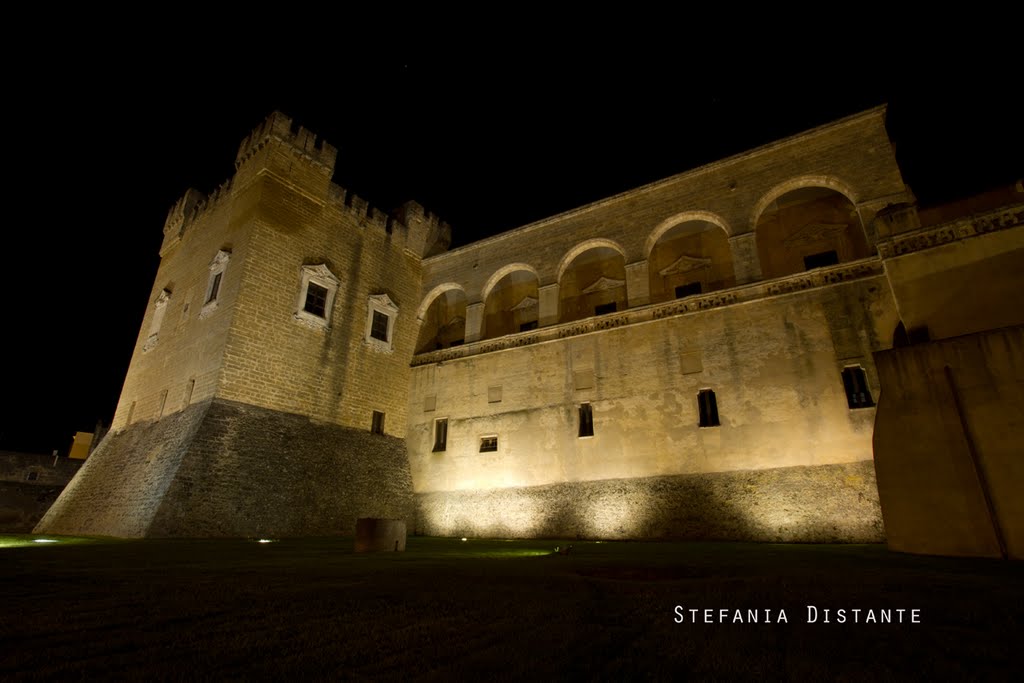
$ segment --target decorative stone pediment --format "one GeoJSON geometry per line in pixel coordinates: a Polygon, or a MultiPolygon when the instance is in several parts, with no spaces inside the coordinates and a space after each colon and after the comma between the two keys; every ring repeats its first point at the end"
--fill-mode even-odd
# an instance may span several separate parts
{"type": "Polygon", "coordinates": [[[227,250],[219,250],[212,260],[209,266],[211,271],[223,270],[229,260],[230,260],[231,252],[227,250]]]}
{"type": "Polygon", "coordinates": [[[302,266],[303,276],[314,280],[325,281],[329,282],[336,286],[340,284],[340,280],[329,270],[325,264],[309,265],[302,266]]]}
{"type": "Polygon", "coordinates": [[[465,318],[460,316],[456,316],[447,322],[441,327],[445,329],[457,326],[465,326],[465,318]]]}
{"type": "Polygon", "coordinates": [[[369,296],[369,303],[370,307],[392,314],[397,313],[399,309],[386,293],[382,294],[369,296]]]}
{"type": "Polygon", "coordinates": [[[602,276],[582,291],[582,293],[587,294],[595,292],[608,290],[623,286],[625,285],[625,280],[611,278],[604,276],[602,276]]]}
{"type": "Polygon", "coordinates": [[[830,240],[840,235],[849,225],[845,223],[832,223],[810,222],[788,236],[781,242],[786,246],[805,246],[830,240]]]}
{"type": "Polygon", "coordinates": [[[535,309],[538,305],[538,299],[530,296],[525,296],[519,303],[507,310],[512,311],[523,311],[535,309]]]}
{"type": "Polygon", "coordinates": [[[709,269],[713,261],[709,258],[700,258],[683,255],[658,273],[663,276],[685,273],[702,269],[709,269]]]}

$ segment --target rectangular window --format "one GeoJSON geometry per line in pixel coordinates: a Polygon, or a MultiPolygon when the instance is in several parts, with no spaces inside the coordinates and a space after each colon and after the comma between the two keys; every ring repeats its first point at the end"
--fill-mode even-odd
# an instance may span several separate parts
{"type": "Polygon", "coordinates": [[[38,478],[38,472],[36,471],[29,471],[26,478],[27,481],[36,481],[38,478]]]}
{"type": "Polygon", "coordinates": [[[166,401],[168,392],[165,388],[160,394],[159,409],[158,418],[163,417],[166,405],[166,401]]]}
{"type": "Polygon", "coordinates": [[[486,452],[496,452],[497,448],[498,440],[497,436],[487,436],[482,438],[481,436],[479,452],[483,453],[486,452]]]}
{"type": "Polygon", "coordinates": [[[699,427],[711,427],[720,426],[716,397],[714,391],[710,389],[699,390],[698,398],[699,422],[699,427]]]}
{"type": "Polygon", "coordinates": [[[537,329],[538,325],[538,321],[534,320],[534,321],[525,322],[520,324],[519,329],[520,332],[523,332],[537,329]]]}
{"type": "Polygon", "coordinates": [[[676,298],[681,298],[702,293],[702,282],[693,282],[675,287],[675,294],[676,298]]]}
{"type": "Polygon", "coordinates": [[[310,281],[307,288],[306,299],[304,305],[304,310],[311,314],[322,318],[325,317],[328,289],[310,281]]]}
{"type": "Polygon", "coordinates": [[[613,302],[597,305],[594,310],[594,315],[602,315],[610,313],[616,312],[617,308],[617,302],[613,302]]]}
{"type": "Polygon", "coordinates": [[[388,336],[389,318],[386,314],[375,310],[373,314],[371,337],[378,340],[388,342],[388,336]]]}
{"type": "Polygon", "coordinates": [[[870,407],[874,406],[873,400],[868,387],[866,378],[866,374],[863,368],[858,366],[844,368],[842,373],[842,377],[849,407],[851,409],[870,407]]]}
{"type": "Polygon", "coordinates": [[[373,411],[372,416],[371,434],[384,435],[384,425],[385,413],[378,411],[373,411]]]}
{"type": "Polygon", "coordinates": [[[447,438],[448,420],[445,418],[435,420],[434,425],[434,441],[433,452],[441,452],[446,451],[447,438]]]}
{"type": "Polygon", "coordinates": [[[584,403],[579,406],[579,417],[578,438],[591,437],[594,435],[593,420],[591,404],[584,403]]]}
{"type": "Polygon", "coordinates": [[[833,250],[828,251],[815,254],[804,257],[805,270],[835,265],[839,263],[837,252],[833,250]]]}
{"type": "Polygon", "coordinates": [[[191,379],[186,386],[184,400],[184,406],[190,405],[192,396],[194,389],[195,384],[195,380],[191,379]]]}
{"type": "Polygon", "coordinates": [[[222,277],[222,273],[219,272],[214,274],[210,284],[208,295],[205,303],[210,303],[216,300],[219,293],[219,289],[222,277]]]}

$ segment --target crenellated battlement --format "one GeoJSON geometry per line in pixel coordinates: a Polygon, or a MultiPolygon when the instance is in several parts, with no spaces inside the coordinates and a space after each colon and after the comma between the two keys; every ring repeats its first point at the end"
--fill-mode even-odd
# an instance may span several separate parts
{"type": "Polygon", "coordinates": [[[275,140],[288,145],[306,159],[328,171],[333,171],[337,156],[337,149],[311,131],[294,124],[291,118],[280,112],[275,111],[269,115],[265,121],[255,128],[251,134],[241,142],[235,163],[236,169],[261,151],[270,141],[275,140]]]}
{"type": "Polygon", "coordinates": [[[208,195],[190,187],[185,193],[169,210],[163,230],[164,240],[160,250],[161,257],[174,245],[179,241],[184,233],[195,221],[209,210],[218,205],[230,195],[232,186],[232,179],[228,178],[208,195]]]}
{"type": "Polygon", "coordinates": [[[203,214],[217,205],[232,193],[233,188],[243,188],[260,168],[278,169],[287,168],[291,154],[299,154],[314,166],[313,183],[305,188],[341,212],[350,215],[359,225],[377,228],[390,235],[398,233],[405,248],[423,257],[446,251],[450,242],[451,229],[448,224],[416,202],[410,201],[392,211],[382,210],[351,190],[329,181],[337,155],[336,148],[303,127],[295,125],[290,117],[274,111],[241,143],[236,160],[236,174],[207,195],[190,188],[169,210],[164,227],[164,241],[160,251],[162,256],[179,241],[186,230],[203,214]],[[257,164],[243,169],[246,163],[265,151],[269,153],[257,164]],[[282,165],[282,146],[286,156],[282,165]]]}

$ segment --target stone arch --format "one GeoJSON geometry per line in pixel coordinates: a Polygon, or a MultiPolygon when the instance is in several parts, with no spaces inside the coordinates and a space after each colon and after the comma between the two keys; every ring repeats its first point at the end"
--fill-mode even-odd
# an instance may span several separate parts
{"type": "Polygon", "coordinates": [[[454,282],[447,282],[438,285],[431,289],[423,299],[417,309],[416,314],[417,320],[422,322],[423,317],[430,305],[437,296],[449,290],[456,289],[461,291],[465,296],[465,290],[463,286],[454,282]]]}
{"type": "Polygon", "coordinates": [[[560,282],[566,270],[573,261],[580,255],[589,250],[600,247],[606,247],[615,250],[621,254],[625,262],[626,256],[625,249],[619,244],[612,240],[604,238],[593,238],[580,243],[570,249],[562,258],[557,268],[555,282],[560,282]]]}
{"type": "Polygon", "coordinates": [[[650,302],[657,303],[687,296],[725,289],[737,285],[732,250],[729,240],[729,231],[722,219],[714,214],[703,211],[692,211],[678,214],[658,225],[647,238],[646,253],[647,282],[650,302]]]}
{"type": "Polygon", "coordinates": [[[514,263],[501,267],[492,275],[484,286],[482,300],[483,305],[481,339],[488,339],[533,329],[537,327],[539,320],[539,276],[534,268],[524,263],[514,263]]]}
{"type": "Polygon", "coordinates": [[[725,220],[713,212],[700,210],[693,210],[679,213],[664,220],[655,227],[648,236],[644,248],[644,258],[648,260],[654,247],[658,241],[665,233],[681,223],[696,221],[704,221],[716,225],[724,231],[727,237],[732,237],[732,232],[725,220]]]}
{"type": "Polygon", "coordinates": [[[584,241],[568,251],[558,266],[559,322],[566,322],[626,309],[629,305],[626,287],[625,250],[617,243],[609,239],[598,238],[584,241]]]}
{"type": "Polygon", "coordinates": [[[417,310],[417,318],[419,325],[415,353],[423,353],[464,343],[466,334],[467,300],[465,289],[459,284],[450,282],[438,285],[429,292],[417,310]]]}
{"type": "Polygon", "coordinates": [[[481,301],[485,302],[493,289],[498,283],[503,278],[507,275],[519,271],[527,271],[531,273],[539,279],[539,275],[536,269],[526,263],[518,262],[503,266],[495,271],[487,281],[484,286],[481,293],[481,301]]]}
{"type": "Polygon", "coordinates": [[[777,185],[762,195],[751,212],[748,222],[749,230],[752,231],[756,229],[757,221],[768,205],[783,195],[794,190],[811,187],[821,187],[831,189],[843,195],[856,207],[858,200],[858,195],[849,184],[834,176],[822,175],[806,175],[792,178],[777,185]]]}
{"type": "Polygon", "coordinates": [[[781,277],[816,268],[853,261],[870,256],[874,249],[868,241],[857,205],[857,194],[848,184],[832,176],[800,176],[778,184],[761,197],[750,216],[761,272],[765,278],[781,277]]]}

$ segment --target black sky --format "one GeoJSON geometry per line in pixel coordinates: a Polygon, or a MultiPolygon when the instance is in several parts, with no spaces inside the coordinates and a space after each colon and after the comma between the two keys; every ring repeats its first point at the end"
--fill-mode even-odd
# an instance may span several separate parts
{"type": "Polygon", "coordinates": [[[133,38],[65,27],[39,47],[50,58],[33,61],[22,55],[9,77],[8,133],[17,172],[7,181],[9,209],[3,244],[4,354],[7,383],[0,423],[0,449],[66,453],[72,434],[112,417],[155,274],[162,227],[168,208],[189,186],[208,192],[231,175],[238,144],[270,111],[278,108],[340,149],[335,179],[385,210],[413,198],[451,222],[456,246],[691,168],[886,102],[890,132],[905,179],[923,204],[932,204],[1012,181],[1024,170],[1019,114],[1020,73],[1004,53],[971,51],[972,59],[950,58],[947,42],[926,40],[898,55],[860,33],[844,36],[779,49],[784,40],[740,47],[737,41],[689,41],[673,30],[640,35],[641,22],[622,29],[624,35],[596,34],[568,44],[557,31],[499,39],[489,34],[450,36],[404,21],[400,30],[381,23],[371,31],[317,25],[316,17],[265,17],[256,25],[197,35],[185,31],[140,32],[133,38]],[[281,41],[276,34],[298,22],[304,29],[281,41]]]}

